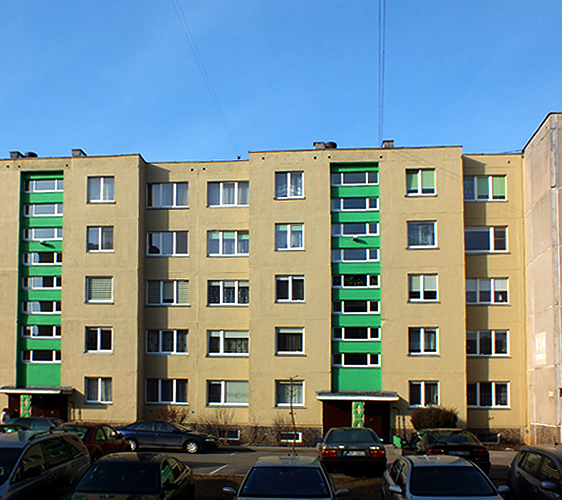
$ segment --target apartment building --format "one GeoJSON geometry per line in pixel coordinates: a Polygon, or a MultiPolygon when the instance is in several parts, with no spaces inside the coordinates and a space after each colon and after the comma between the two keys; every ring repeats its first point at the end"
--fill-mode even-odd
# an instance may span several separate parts
{"type": "Polygon", "coordinates": [[[278,425],[293,411],[301,439],[336,425],[371,426],[386,439],[408,426],[412,410],[434,404],[457,409],[461,424],[483,433],[496,432],[518,439],[527,439],[526,308],[523,155],[463,155],[461,147],[339,149],[332,143],[315,143],[312,150],[251,152],[247,161],[146,163],[140,155],[89,157],[78,149],[68,158],[44,158],[16,153],[2,163],[0,220],[8,247],[0,266],[2,278],[0,332],[4,347],[0,369],[0,391],[10,409],[29,414],[120,423],[158,416],[162,407],[187,411],[193,421],[227,417],[234,432],[278,425]]]}

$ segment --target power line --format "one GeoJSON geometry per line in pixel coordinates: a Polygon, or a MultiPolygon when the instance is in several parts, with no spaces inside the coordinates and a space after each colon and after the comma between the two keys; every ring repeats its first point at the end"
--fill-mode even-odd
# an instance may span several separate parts
{"type": "Polygon", "coordinates": [[[382,144],[384,128],[384,92],[385,70],[385,40],[386,18],[386,9],[385,0],[379,0],[379,13],[378,20],[379,24],[378,57],[378,119],[379,145],[382,144]]]}

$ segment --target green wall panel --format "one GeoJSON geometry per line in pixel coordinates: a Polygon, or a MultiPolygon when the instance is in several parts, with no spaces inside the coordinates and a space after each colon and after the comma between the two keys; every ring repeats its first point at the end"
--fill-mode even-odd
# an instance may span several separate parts
{"type": "Polygon", "coordinates": [[[332,375],[333,373],[332,390],[335,391],[357,391],[382,390],[382,374],[380,368],[333,368],[332,375]]]}
{"type": "Polygon", "coordinates": [[[36,386],[40,387],[51,386],[60,386],[61,382],[60,364],[20,364],[21,372],[21,377],[23,385],[28,386],[36,386]]]}

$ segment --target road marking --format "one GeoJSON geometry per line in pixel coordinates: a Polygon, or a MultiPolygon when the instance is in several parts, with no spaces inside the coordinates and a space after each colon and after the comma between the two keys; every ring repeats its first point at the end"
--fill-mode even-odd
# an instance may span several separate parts
{"type": "Polygon", "coordinates": [[[218,468],[208,474],[212,475],[221,470],[227,467],[228,467],[229,464],[227,464],[223,465],[224,466],[218,468]]]}

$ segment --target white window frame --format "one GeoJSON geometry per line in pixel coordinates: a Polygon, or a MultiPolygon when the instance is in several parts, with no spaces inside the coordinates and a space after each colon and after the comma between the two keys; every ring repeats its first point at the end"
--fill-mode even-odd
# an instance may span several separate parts
{"type": "MultiPolygon", "coordinates": [[[[465,228],[465,253],[469,254],[490,253],[508,253],[508,235],[507,226],[492,226],[490,227],[475,227],[465,228]],[[488,248],[482,249],[467,249],[467,235],[479,233],[487,234],[488,238],[488,248]],[[505,242],[505,248],[496,249],[496,235],[502,231],[504,232],[503,239],[505,242]]],[[[499,234],[499,235],[501,239],[501,234],[499,234]]]]}
{"type": "Polygon", "coordinates": [[[332,366],[344,368],[348,367],[359,368],[379,368],[381,365],[381,355],[378,353],[334,353],[332,356],[332,366]],[[364,355],[366,363],[364,364],[353,364],[351,359],[348,359],[348,354],[350,358],[355,355],[364,355]]]}
{"type": "Polygon", "coordinates": [[[408,302],[414,303],[419,302],[439,302],[439,289],[438,274],[408,274],[408,302]],[[420,297],[412,297],[412,294],[416,292],[414,285],[414,280],[416,280],[419,279],[419,286],[420,284],[419,293],[420,297]],[[435,291],[431,287],[433,279],[435,279],[435,291]],[[435,292],[435,298],[431,297],[432,292],[435,292]]]}
{"type": "Polygon", "coordinates": [[[245,257],[249,255],[249,231],[226,230],[228,231],[221,230],[223,231],[207,231],[207,257],[238,257],[242,256],[245,257]],[[235,233],[234,244],[234,253],[224,253],[224,237],[225,233],[235,233]],[[219,246],[219,253],[211,253],[210,242],[215,239],[210,236],[214,234],[218,234],[219,246]],[[248,244],[248,252],[243,252],[239,251],[240,249],[241,236],[247,236],[248,244]]]}
{"type": "Polygon", "coordinates": [[[275,251],[280,251],[284,252],[289,251],[300,251],[304,250],[304,223],[290,223],[282,224],[275,224],[275,251]],[[285,241],[283,242],[285,246],[280,244],[282,234],[281,230],[282,226],[287,228],[285,241]],[[300,239],[301,243],[300,246],[293,245],[293,233],[297,237],[300,232],[300,239]],[[299,226],[300,230],[295,229],[299,226]]]}
{"type": "Polygon", "coordinates": [[[104,303],[108,304],[113,303],[114,299],[114,282],[113,277],[109,276],[86,276],[86,298],[85,302],[89,304],[94,303],[104,303]],[[93,285],[97,282],[98,287],[103,284],[105,288],[109,290],[109,296],[102,298],[92,298],[93,289],[93,285]]]}
{"type": "Polygon", "coordinates": [[[27,338],[61,338],[61,325],[24,325],[22,328],[22,337],[27,338]],[[40,329],[45,329],[50,327],[52,334],[50,335],[40,335],[40,329]]]}
{"type": "Polygon", "coordinates": [[[147,256],[152,257],[172,257],[183,256],[181,257],[189,256],[189,231],[167,231],[165,232],[147,232],[147,256]],[[180,235],[185,235],[186,245],[186,251],[181,253],[178,249],[178,246],[180,235]],[[171,248],[171,252],[164,252],[164,247],[169,245],[171,248]],[[164,239],[170,240],[164,245],[164,239]],[[152,251],[153,247],[157,252],[152,251]]]}
{"type": "Polygon", "coordinates": [[[509,278],[466,278],[466,303],[470,305],[509,305],[509,278]],[[481,300],[481,294],[487,292],[488,290],[490,294],[490,301],[481,300]],[[476,297],[476,301],[468,301],[468,293],[474,293],[476,297]],[[501,300],[501,299],[505,293],[505,300],[501,300]],[[505,283],[505,290],[503,286],[505,283]]]}
{"type": "Polygon", "coordinates": [[[429,196],[436,196],[437,192],[436,183],[436,172],[435,168],[407,168],[406,171],[406,197],[429,196]],[[433,188],[424,187],[423,182],[423,172],[433,172],[433,188]],[[416,175],[416,181],[417,187],[415,190],[408,187],[408,175],[416,175]]]}
{"type": "Polygon", "coordinates": [[[29,241],[62,241],[63,237],[63,227],[37,227],[33,228],[24,229],[24,240],[29,241]],[[52,230],[52,235],[40,237],[39,232],[48,230],[52,230]]]}
{"type": "Polygon", "coordinates": [[[409,389],[408,398],[409,407],[417,408],[418,407],[424,407],[439,406],[440,402],[440,386],[439,381],[415,381],[409,381],[409,389]],[[429,385],[436,385],[437,391],[436,390],[437,401],[432,402],[427,400],[426,387],[429,385]],[[411,400],[412,391],[413,387],[419,387],[420,395],[419,393],[421,404],[412,403],[411,400]]]}
{"type": "Polygon", "coordinates": [[[479,381],[481,382],[469,383],[467,385],[467,407],[474,409],[480,408],[487,409],[510,409],[510,382],[506,381],[479,381]],[[491,384],[491,397],[492,405],[482,405],[481,402],[482,395],[481,386],[484,384],[491,384]],[[497,389],[498,385],[505,386],[506,390],[507,400],[506,404],[497,404],[498,398],[499,397],[497,389]],[[469,404],[468,399],[469,386],[474,386],[475,392],[476,404],[469,404]]]}
{"type": "Polygon", "coordinates": [[[62,264],[62,252],[25,252],[24,255],[24,265],[29,266],[58,266],[62,264]],[[42,254],[49,254],[54,256],[53,262],[39,262],[39,256],[42,254]]]}
{"type": "MultiPolygon", "coordinates": [[[[304,380],[292,380],[282,379],[284,380],[278,379],[280,380],[275,380],[275,406],[281,408],[286,408],[291,407],[291,401],[281,401],[280,395],[280,391],[281,387],[285,387],[293,385],[294,387],[301,388],[296,394],[294,391],[292,396],[293,402],[292,407],[297,408],[305,406],[305,385],[304,380]]],[[[290,389],[286,389],[289,391],[289,397],[291,397],[290,393],[290,389]]]]}
{"type": "Polygon", "coordinates": [[[207,305],[210,307],[225,307],[240,306],[245,307],[249,306],[249,280],[209,280],[207,283],[207,305]],[[210,302],[210,286],[219,287],[219,302],[210,302]],[[234,294],[235,302],[225,302],[225,289],[228,288],[234,288],[234,294]],[[240,295],[243,288],[247,288],[247,294],[248,300],[245,302],[240,301],[241,295],[240,295]]]}
{"type": "Polygon", "coordinates": [[[232,356],[237,357],[249,357],[249,330],[207,330],[207,353],[209,357],[228,357],[232,356]],[[247,339],[247,346],[245,352],[231,352],[225,350],[226,338],[232,338],[236,340],[247,339]],[[218,352],[211,352],[211,338],[219,338],[219,347],[218,352]]]}
{"type": "Polygon", "coordinates": [[[380,248],[337,248],[331,250],[331,258],[333,263],[342,262],[380,262],[380,248]],[[359,253],[354,251],[365,251],[365,259],[350,258],[352,253],[359,253]]]}
{"type": "Polygon", "coordinates": [[[379,327],[347,326],[349,327],[336,327],[332,328],[332,339],[337,341],[350,342],[362,342],[381,341],[381,328],[379,327]],[[357,328],[365,329],[366,336],[363,338],[359,338],[351,336],[348,338],[346,333],[348,329],[352,329],[357,328]]]}
{"type": "Polygon", "coordinates": [[[304,171],[281,171],[279,172],[275,172],[275,199],[279,200],[288,199],[302,199],[305,197],[304,190],[304,171]],[[296,192],[293,183],[293,176],[296,179],[300,177],[300,193],[297,186],[296,192]]]}
{"type": "Polygon", "coordinates": [[[63,217],[63,203],[35,203],[33,204],[26,204],[24,214],[25,212],[25,217],[63,217]],[[46,207],[48,206],[53,207],[53,213],[40,213],[39,207],[46,207]]]}
{"type": "Polygon", "coordinates": [[[412,326],[408,328],[408,354],[411,356],[439,356],[439,329],[436,327],[416,327],[412,326]],[[421,350],[417,351],[412,350],[412,336],[416,334],[417,332],[420,349],[421,350]],[[434,335],[435,350],[427,346],[430,344],[430,335],[434,335]]]}
{"type": "Polygon", "coordinates": [[[275,355],[301,355],[305,354],[305,333],[303,327],[275,327],[275,355]],[[300,335],[301,339],[301,346],[300,350],[281,350],[279,346],[280,344],[279,340],[281,335],[300,335]]]}
{"type": "Polygon", "coordinates": [[[470,330],[466,332],[467,340],[466,344],[467,348],[467,357],[483,357],[487,358],[494,357],[510,357],[510,351],[509,330],[503,330],[497,329],[495,330],[470,330]],[[505,335],[505,340],[506,352],[496,352],[497,335],[505,335]],[[490,339],[490,353],[482,353],[482,339],[486,334],[490,339]],[[469,352],[469,339],[470,335],[474,337],[475,351],[477,352],[469,352]]]}
{"type": "Polygon", "coordinates": [[[21,351],[22,361],[25,364],[61,364],[61,350],[41,349],[26,349],[21,351]],[[40,352],[51,352],[51,360],[46,360],[35,359],[35,353],[40,352]]]}
{"type": "Polygon", "coordinates": [[[491,175],[487,176],[470,176],[464,177],[463,182],[464,202],[503,202],[507,201],[507,180],[506,175],[491,175]],[[503,190],[505,194],[503,197],[494,197],[494,179],[503,179],[503,190]],[[487,191],[486,195],[481,197],[478,188],[481,179],[482,183],[487,185],[487,191]],[[468,196],[468,189],[471,189],[473,193],[473,197],[468,196]],[[467,186],[472,183],[471,187],[467,186]]]}
{"type": "Polygon", "coordinates": [[[152,209],[184,209],[189,208],[189,186],[188,182],[170,182],[168,183],[149,183],[147,187],[147,208],[152,209]],[[172,192],[172,204],[166,204],[162,202],[164,186],[171,186],[172,192]],[[185,203],[178,199],[179,186],[184,186],[185,184],[186,199],[185,203]]]}
{"type": "Polygon", "coordinates": [[[343,223],[336,223],[332,224],[332,237],[359,237],[380,236],[380,224],[377,222],[345,222],[343,223]],[[351,226],[360,226],[360,225],[364,226],[364,229],[360,231],[350,231],[351,226]]]}
{"type": "Polygon", "coordinates": [[[147,404],[165,404],[188,405],[188,390],[189,384],[188,379],[179,379],[175,378],[171,379],[151,378],[147,378],[145,381],[145,400],[147,404]],[[172,382],[172,400],[163,399],[163,391],[162,387],[164,382],[172,382]],[[149,381],[157,381],[157,400],[149,400],[149,381]],[[185,401],[178,398],[180,392],[178,388],[179,383],[185,386],[185,401]]]}
{"type": "Polygon", "coordinates": [[[61,301],[24,301],[22,304],[23,314],[43,315],[61,315],[61,301]],[[39,311],[29,310],[30,308],[33,309],[33,304],[41,304],[39,303],[52,304],[52,311],[39,311]]]}
{"type": "Polygon", "coordinates": [[[304,275],[294,275],[296,276],[288,275],[275,275],[275,303],[301,303],[305,302],[305,279],[304,275]],[[280,298],[279,295],[278,285],[283,282],[287,282],[287,286],[288,298],[280,298]],[[295,286],[295,282],[302,282],[302,298],[296,297],[295,286]]]}
{"type": "Polygon", "coordinates": [[[114,340],[113,329],[112,327],[93,327],[85,326],[85,348],[84,353],[109,354],[113,353],[113,344],[114,340]],[[111,348],[107,349],[102,349],[102,336],[109,331],[111,348]],[[90,332],[96,334],[96,347],[91,350],[88,346],[88,336],[90,332]]]}
{"type": "Polygon", "coordinates": [[[62,276],[28,276],[23,278],[23,288],[27,290],[60,290],[62,287],[62,276]],[[44,286],[45,279],[53,279],[53,286],[44,286]]]}
{"type": "MultiPolygon", "coordinates": [[[[436,221],[407,221],[407,249],[428,249],[437,248],[437,225],[436,221]],[[433,243],[429,244],[418,243],[411,241],[411,229],[413,230],[414,225],[432,227],[433,243]]],[[[423,238],[420,238],[421,241],[423,238]]]]}
{"type": "Polygon", "coordinates": [[[358,186],[369,185],[371,186],[379,184],[379,170],[370,170],[366,171],[362,170],[350,170],[348,171],[340,171],[331,173],[331,186],[358,186]],[[345,182],[345,178],[346,174],[363,174],[363,182],[345,182]]]}
{"type": "Polygon", "coordinates": [[[112,377],[85,377],[85,401],[88,403],[112,403],[112,377]],[[89,386],[89,381],[97,381],[97,388],[95,398],[92,398],[90,393],[89,386]],[[103,395],[108,392],[109,394],[109,399],[104,399],[103,395]],[[107,390],[107,386],[104,391],[104,386],[109,384],[109,392],[107,390]]]}
{"type": "Polygon", "coordinates": [[[337,315],[359,315],[380,314],[380,300],[342,300],[340,301],[332,301],[332,314],[337,315]],[[367,307],[366,306],[367,311],[355,312],[346,312],[346,304],[352,302],[365,302],[367,307]]]}
{"type": "Polygon", "coordinates": [[[280,443],[302,443],[302,432],[282,431],[280,431],[279,434],[278,439],[280,443]]]}
{"type": "Polygon", "coordinates": [[[87,226],[86,243],[86,251],[91,253],[114,252],[114,226],[87,226]],[[97,244],[93,243],[92,235],[97,233],[97,244]],[[102,248],[109,243],[108,238],[110,233],[110,238],[111,248],[102,248]]]}
{"type": "Polygon", "coordinates": [[[331,203],[331,212],[367,212],[378,211],[380,202],[378,197],[343,197],[341,198],[332,198],[331,203]],[[345,208],[346,200],[360,200],[358,199],[365,200],[365,208],[345,208]]]}
{"type": "Polygon", "coordinates": [[[101,203],[115,203],[115,193],[114,189],[115,187],[114,176],[91,176],[87,178],[87,202],[92,204],[101,203]],[[92,190],[94,182],[99,182],[99,197],[94,197],[92,190]]]}
{"type": "Polygon", "coordinates": [[[189,280],[147,280],[147,306],[189,306],[190,288],[189,280]],[[151,285],[156,283],[159,283],[159,302],[150,302],[150,289],[151,285]],[[173,293],[173,297],[171,302],[164,302],[164,288],[166,283],[172,283],[173,293]],[[187,302],[179,302],[179,289],[180,283],[186,284],[187,288],[187,292],[183,292],[187,294],[187,302]]]}
{"type": "Polygon", "coordinates": [[[363,274],[355,274],[335,275],[332,276],[332,288],[337,289],[376,289],[380,288],[380,274],[363,274]],[[367,284],[363,286],[346,285],[346,277],[359,277],[359,276],[363,277],[364,276],[367,284]]]}
{"type": "Polygon", "coordinates": [[[189,355],[189,333],[188,329],[148,329],[146,333],[146,353],[149,355],[189,355]],[[173,340],[173,351],[168,351],[163,349],[164,341],[164,335],[169,332],[172,332],[173,340]],[[158,337],[158,351],[153,351],[149,350],[150,341],[149,336],[155,333],[158,337]],[[180,342],[179,335],[185,336],[185,341],[186,351],[181,351],[177,349],[180,342]]]}
{"type": "Polygon", "coordinates": [[[64,183],[63,179],[45,178],[43,179],[31,179],[26,181],[25,186],[25,193],[42,193],[63,192],[64,188],[64,183]],[[39,189],[37,184],[42,182],[54,182],[54,189],[39,189]]]}
{"type": "Polygon", "coordinates": [[[207,406],[249,406],[249,382],[245,380],[207,380],[207,406]],[[227,401],[228,392],[227,391],[227,385],[230,383],[245,383],[248,391],[248,401],[242,402],[237,402],[227,401]],[[209,389],[211,385],[220,385],[221,391],[220,398],[220,402],[213,402],[209,401],[209,389]]]}
{"type": "Polygon", "coordinates": [[[208,181],[207,186],[207,207],[211,208],[224,207],[245,207],[249,206],[249,181],[208,181]],[[225,184],[234,184],[234,203],[227,203],[225,200],[225,184]],[[211,198],[210,194],[211,186],[218,186],[218,194],[219,202],[211,204],[211,198]],[[247,194],[247,202],[240,201],[241,197],[241,189],[243,189],[243,185],[245,185],[247,194]]]}

